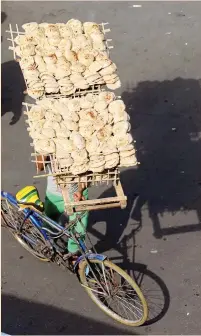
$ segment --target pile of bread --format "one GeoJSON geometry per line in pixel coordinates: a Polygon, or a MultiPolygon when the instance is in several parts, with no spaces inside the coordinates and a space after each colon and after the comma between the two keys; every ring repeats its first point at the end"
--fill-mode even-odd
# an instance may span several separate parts
{"type": "Polygon", "coordinates": [[[75,19],[71,19],[66,24],[62,23],[53,24],[43,23],[39,24],[35,22],[27,23],[22,26],[25,31],[25,35],[20,35],[15,38],[16,47],[15,52],[20,58],[20,63],[28,88],[28,94],[35,99],[37,99],[47,94],[58,94],[71,95],[79,89],[84,90],[96,84],[106,84],[109,89],[114,90],[120,87],[121,83],[116,71],[116,66],[110,59],[104,41],[105,37],[99,25],[93,22],[87,22],[83,23],[75,19]]]}
{"type": "Polygon", "coordinates": [[[60,167],[66,169],[73,174],[81,174],[90,171],[97,173],[120,166],[133,166],[137,164],[132,136],[129,132],[131,127],[129,122],[130,118],[125,110],[125,106],[122,100],[116,98],[114,93],[104,91],[97,94],[90,93],[85,96],[77,98],[67,98],[53,99],[47,98],[37,101],[37,105],[34,105],[27,114],[29,126],[28,130],[33,142],[36,152],[42,154],[51,154],[55,153],[60,167]]]}

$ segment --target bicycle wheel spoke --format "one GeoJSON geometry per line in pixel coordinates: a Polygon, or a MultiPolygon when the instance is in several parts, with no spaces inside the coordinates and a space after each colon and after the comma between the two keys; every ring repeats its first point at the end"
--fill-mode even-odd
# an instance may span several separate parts
{"type": "Polygon", "coordinates": [[[139,297],[139,288],[132,278],[131,278],[117,267],[117,269],[112,263],[108,261],[101,262],[99,261],[92,261],[91,263],[95,265],[93,268],[98,278],[98,283],[91,272],[89,277],[84,274],[91,292],[90,297],[93,292],[92,297],[96,297],[95,301],[98,305],[106,307],[103,309],[112,317],[120,321],[124,321],[123,323],[130,325],[138,325],[143,324],[146,319],[147,315],[147,307],[144,298],[141,292],[142,297],[143,298],[139,297]],[[102,291],[102,287],[104,287],[104,294],[102,291]]]}
{"type": "Polygon", "coordinates": [[[123,301],[124,302],[121,302],[123,306],[124,304],[124,308],[125,307],[134,314],[137,319],[138,319],[140,318],[136,315],[138,314],[135,314],[135,312],[127,306],[126,305],[124,300],[120,297],[118,297],[119,299],[123,301]]]}
{"type": "Polygon", "coordinates": [[[122,301],[123,300],[125,302],[126,302],[136,310],[136,311],[141,313],[141,310],[134,305],[127,301],[123,298],[118,296],[119,299],[120,297],[122,301]]]}
{"type": "Polygon", "coordinates": [[[106,278],[105,273],[105,268],[104,263],[102,263],[102,267],[104,279],[108,294],[110,295],[110,293],[106,278]]]}

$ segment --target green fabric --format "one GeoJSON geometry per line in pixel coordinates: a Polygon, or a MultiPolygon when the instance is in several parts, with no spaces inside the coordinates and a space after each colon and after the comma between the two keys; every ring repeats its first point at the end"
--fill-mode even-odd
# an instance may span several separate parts
{"type": "MultiPolygon", "coordinates": [[[[61,216],[65,209],[64,205],[64,201],[62,196],[57,195],[46,192],[45,203],[45,212],[47,216],[56,221],[58,221],[60,216],[61,216]]],[[[86,212],[77,212],[77,214],[82,215],[81,221],[82,223],[82,226],[79,221],[74,227],[72,233],[77,232],[82,236],[80,237],[84,240],[85,239],[85,235],[88,223],[89,211],[84,211],[86,212]]],[[[76,243],[72,240],[74,239],[69,239],[68,242],[67,248],[70,253],[74,253],[78,251],[78,247],[76,243]]],[[[88,189],[84,189],[83,195],[87,200],[88,198],[88,189]]],[[[74,215],[69,216],[69,220],[71,221],[75,220],[76,216],[76,213],[72,214],[74,215]]]]}

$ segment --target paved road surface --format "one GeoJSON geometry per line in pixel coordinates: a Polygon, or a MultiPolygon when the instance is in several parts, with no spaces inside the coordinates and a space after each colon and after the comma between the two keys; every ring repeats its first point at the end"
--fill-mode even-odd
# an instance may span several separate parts
{"type": "MultiPolygon", "coordinates": [[[[33,183],[34,166],[30,161],[30,153],[29,140],[21,112],[22,90],[23,82],[18,68],[12,61],[12,54],[8,49],[5,32],[9,23],[20,25],[32,21],[65,22],[73,16],[86,21],[109,22],[112,29],[110,34],[115,47],[111,54],[118,67],[122,83],[121,93],[131,117],[133,134],[137,142],[138,158],[141,164],[137,170],[130,169],[121,173],[125,190],[129,198],[128,208],[124,211],[114,210],[94,213],[91,217],[89,231],[100,252],[105,252],[130,272],[137,270],[143,275],[142,284],[150,306],[149,325],[136,329],[129,329],[115,323],[96,308],[73,277],[54,265],[41,263],[30,256],[4,231],[2,235],[2,331],[12,334],[179,334],[198,334],[201,329],[200,313],[201,309],[200,290],[201,268],[200,264],[201,174],[201,91],[200,83],[201,73],[200,63],[201,53],[201,3],[159,3],[143,2],[141,8],[135,8],[131,2],[73,2],[2,2],[2,82],[3,86],[2,129],[2,187],[14,193],[22,186],[33,183]],[[140,223],[140,230],[135,233],[136,223],[140,223]]],[[[90,194],[96,196],[110,194],[111,190],[94,190],[90,194]]],[[[45,181],[34,181],[44,197],[45,181]]]]}

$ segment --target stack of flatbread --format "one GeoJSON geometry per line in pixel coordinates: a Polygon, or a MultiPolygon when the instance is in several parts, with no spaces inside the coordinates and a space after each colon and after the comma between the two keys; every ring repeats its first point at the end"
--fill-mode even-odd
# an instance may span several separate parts
{"type": "Polygon", "coordinates": [[[125,106],[122,100],[118,100],[113,93],[104,91],[98,94],[94,94],[90,93],[83,97],[70,99],[68,98],[53,99],[47,98],[37,101],[37,105],[33,106],[27,114],[28,115],[29,133],[32,138],[36,152],[40,154],[48,154],[55,153],[61,169],[62,168],[67,169],[72,173],[76,175],[91,171],[97,173],[102,172],[107,169],[118,167],[132,166],[137,164],[133,139],[129,132],[131,127],[129,121],[130,117],[125,110],[125,106]]]}
{"type": "Polygon", "coordinates": [[[66,24],[62,23],[53,24],[43,23],[39,24],[35,22],[25,24],[21,27],[26,31],[24,35],[17,36],[15,40],[16,45],[15,52],[20,58],[20,63],[28,88],[28,94],[36,100],[46,94],[58,94],[71,95],[79,89],[85,90],[96,84],[106,84],[109,89],[115,90],[121,86],[120,80],[116,72],[117,68],[115,64],[110,60],[104,41],[105,37],[99,25],[93,22],[87,22],[83,23],[75,19],[71,19],[66,24]]]}

